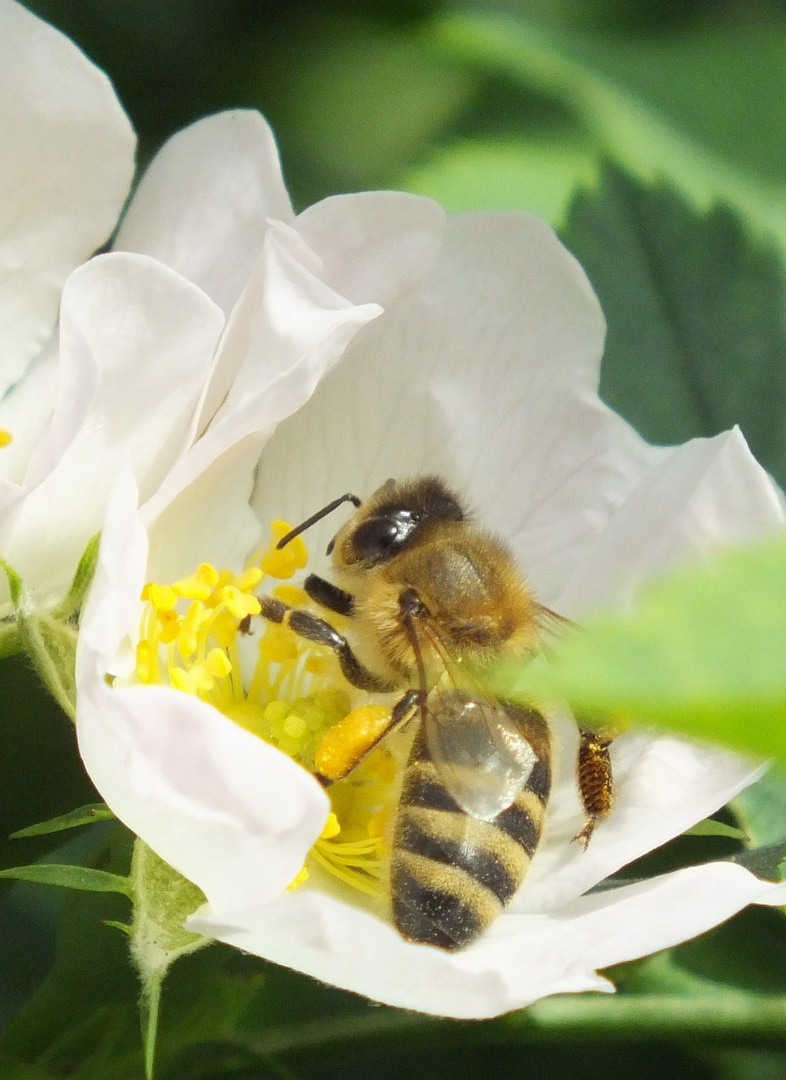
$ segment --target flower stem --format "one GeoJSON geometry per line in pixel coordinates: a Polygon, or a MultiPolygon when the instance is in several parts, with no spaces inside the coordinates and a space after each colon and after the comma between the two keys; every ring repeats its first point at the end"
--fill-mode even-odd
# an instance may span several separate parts
{"type": "Polygon", "coordinates": [[[414,1047],[421,1043],[428,1044],[499,1045],[555,1036],[587,1040],[698,1039],[736,1041],[741,1038],[782,1039],[786,1036],[786,996],[771,996],[732,990],[715,993],[711,997],[686,995],[594,994],[557,996],[543,1000],[526,1009],[498,1019],[470,1023],[445,1020],[410,1013],[379,1009],[344,1017],[334,1017],[271,1028],[258,1039],[243,1040],[244,1048],[262,1056],[350,1046],[355,1050],[364,1043],[378,1045],[385,1040],[414,1047]]]}

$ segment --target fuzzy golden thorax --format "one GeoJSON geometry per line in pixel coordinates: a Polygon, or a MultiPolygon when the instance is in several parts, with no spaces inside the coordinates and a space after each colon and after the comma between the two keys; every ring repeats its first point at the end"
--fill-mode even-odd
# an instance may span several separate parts
{"type": "Polygon", "coordinates": [[[358,653],[371,669],[402,684],[415,682],[417,662],[413,646],[413,628],[427,670],[444,670],[444,658],[482,663],[505,656],[523,656],[537,649],[538,633],[536,622],[538,608],[505,544],[464,521],[439,521],[425,526],[401,554],[374,567],[346,565],[340,533],[333,553],[338,583],[355,597],[351,634],[358,653]],[[420,603],[408,627],[401,598],[414,593],[420,603]]]}

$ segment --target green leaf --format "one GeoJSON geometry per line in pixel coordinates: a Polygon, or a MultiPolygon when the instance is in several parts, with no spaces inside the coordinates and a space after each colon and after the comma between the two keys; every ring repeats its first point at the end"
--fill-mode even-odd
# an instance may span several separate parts
{"type": "Polygon", "coordinates": [[[43,863],[0,870],[0,877],[37,883],[54,885],[92,892],[117,892],[131,896],[129,879],[100,870],[68,865],[43,863]]]}
{"type": "Polygon", "coordinates": [[[52,833],[103,820],[114,819],[114,814],[104,803],[93,803],[78,808],[66,814],[55,817],[43,822],[18,830],[10,835],[10,839],[20,839],[52,833]]]}
{"type": "Polygon", "coordinates": [[[776,770],[772,770],[754,784],[739,793],[732,802],[731,807],[749,837],[753,848],[786,842],[786,779],[782,773],[776,770]]]}
{"type": "Polygon", "coordinates": [[[574,117],[583,134],[593,141],[599,154],[612,159],[649,183],[664,176],[700,207],[720,198],[739,207],[761,228],[772,231],[786,246],[786,203],[783,185],[764,181],[701,144],[583,57],[569,40],[527,22],[503,14],[475,11],[449,14],[434,21],[428,29],[428,37],[454,59],[507,76],[561,103],[574,117]]]}
{"type": "Polygon", "coordinates": [[[531,698],[541,696],[567,700],[580,716],[599,720],[631,716],[653,726],[728,745],[734,749],[786,761],[786,603],[786,540],[781,535],[751,550],[724,550],[703,566],[683,568],[643,590],[633,613],[594,618],[555,645],[548,664],[538,663],[508,675],[509,682],[498,681],[500,690],[531,698]]]}
{"type": "Polygon", "coordinates": [[[451,212],[488,209],[524,209],[538,214],[557,226],[562,226],[572,199],[582,187],[596,183],[599,165],[595,155],[577,139],[532,137],[506,140],[466,140],[447,147],[403,177],[399,185],[410,191],[433,198],[451,212]]]}
{"type": "Polygon", "coordinates": [[[683,835],[690,836],[711,836],[724,837],[732,839],[743,840],[747,839],[746,834],[743,830],[712,819],[706,819],[699,822],[687,830],[683,835]]]}
{"type": "Polygon", "coordinates": [[[572,207],[563,237],[589,275],[608,321],[608,335],[601,375],[601,396],[652,442],[677,443],[697,435],[710,436],[739,423],[757,458],[773,473],[786,482],[786,287],[778,254],[748,232],[742,219],[726,207],[700,213],[689,207],[672,189],[647,187],[615,168],[606,168],[598,191],[584,192],[572,207]]]}

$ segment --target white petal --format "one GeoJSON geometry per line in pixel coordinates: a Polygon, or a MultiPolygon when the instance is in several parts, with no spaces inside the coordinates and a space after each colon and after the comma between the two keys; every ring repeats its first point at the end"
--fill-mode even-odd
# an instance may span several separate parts
{"type": "Polygon", "coordinates": [[[217,914],[204,909],[189,921],[189,927],[256,954],[389,1005],[457,1018],[480,1018],[498,1015],[554,993],[613,989],[595,970],[671,946],[710,928],[768,893],[768,886],[737,865],[713,864],[681,871],[632,886],[579,899],[571,905],[541,916],[503,914],[480,941],[454,955],[403,941],[391,926],[369,913],[355,909],[327,895],[302,889],[272,902],[217,914]]]}
{"type": "Polygon", "coordinates": [[[28,362],[46,342],[56,319],[60,290],[68,274],[106,240],[114,227],[128,191],[133,174],[135,137],[106,77],[64,36],[11,0],[0,2],[0,142],[3,166],[0,188],[0,397],[22,374],[28,362]]]}
{"type": "Polygon", "coordinates": [[[291,227],[280,225],[272,227],[265,238],[262,254],[232,314],[218,352],[215,369],[202,409],[201,428],[209,418],[209,427],[169,476],[156,497],[145,509],[145,519],[149,524],[176,495],[201,475],[216,458],[243,439],[253,435],[259,448],[280,421],[294,412],[309,398],[322,375],[338,361],[350,340],[370,320],[376,318],[381,309],[375,304],[352,305],[313,273],[314,257],[291,227]],[[210,420],[211,410],[218,407],[216,414],[210,420]]]}
{"type": "Polygon", "coordinates": [[[144,256],[117,253],[96,258],[72,274],[64,292],[61,322],[61,363],[57,402],[51,426],[30,464],[26,484],[32,489],[20,503],[2,541],[6,559],[42,590],[61,588],[69,579],[89,537],[100,528],[106,494],[120,457],[130,462],[144,495],[154,492],[190,438],[190,429],[224,319],[220,311],[201,291],[164,266],[144,256]]]}
{"type": "Polygon", "coordinates": [[[444,210],[432,200],[406,193],[387,191],[373,191],[331,197],[311,206],[297,217],[296,229],[321,260],[321,277],[334,289],[355,303],[376,302],[386,308],[428,271],[441,246],[446,217],[444,210]]]}
{"type": "Polygon", "coordinates": [[[738,427],[710,439],[694,439],[675,450],[635,488],[591,550],[557,602],[560,613],[577,614],[596,606],[628,608],[642,583],[678,563],[706,556],[722,544],[742,544],[783,526],[785,518],[781,493],[752,455],[738,427]]]}
{"type": "Polygon", "coordinates": [[[204,118],[172,136],[151,162],[128,208],[116,240],[115,249],[149,254],[172,267],[203,289],[228,315],[243,287],[259,253],[270,218],[291,222],[294,216],[284,185],[273,133],[259,113],[249,110],[235,110],[204,118]]]}
{"type": "Polygon", "coordinates": [[[135,489],[126,472],[115,485],[103,533],[99,566],[84,616],[77,663],[78,693],[77,730],[81,754],[92,780],[114,813],[168,862],[202,889],[215,909],[279,895],[301,868],[304,856],[321,831],[329,808],[327,797],[312,777],[288,758],[239,727],[214,708],[185,693],[160,686],[110,687],[104,677],[130,626],[129,614],[137,604],[145,573],[145,535],[135,514],[135,489]]]}
{"type": "Polygon", "coordinates": [[[0,453],[0,474],[15,487],[23,482],[27,472],[29,462],[46,429],[55,401],[58,373],[58,341],[56,335],[30,365],[24,377],[11,388],[0,401],[0,427],[11,434],[12,440],[0,453]]]}
{"type": "MultiPolygon", "coordinates": [[[[296,522],[345,490],[364,496],[389,477],[435,471],[458,485],[478,512],[479,519],[505,537],[519,538],[520,555],[531,555],[534,584],[548,601],[556,567],[539,563],[548,527],[550,543],[561,548],[553,533],[568,514],[573,531],[560,555],[562,576],[580,560],[583,549],[652,460],[651,451],[624,423],[600,406],[594,393],[604,332],[602,315],[582,271],[543,222],[525,215],[476,215],[449,218],[445,244],[435,266],[411,295],[407,295],[361,334],[309,403],[279,428],[262,458],[255,505],[263,520],[275,514],[296,522]],[[554,502],[556,521],[540,512],[548,497],[554,502]],[[525,551],[525,534],[531,537],[531,551],[525,551]]],[[[314,548],[337,528],[334,520],[314,532],[314,548]]]]}

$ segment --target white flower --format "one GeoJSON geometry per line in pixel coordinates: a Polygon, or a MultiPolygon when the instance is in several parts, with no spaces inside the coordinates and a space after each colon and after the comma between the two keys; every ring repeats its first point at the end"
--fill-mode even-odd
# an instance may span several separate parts
{"type": "MultiPolygon", "coordinates": [[[[7,559],[14,554],[6,544],[10,520],[29,491],[36,487],[51,466],[46,459],[55,444],[40,445],[56,391],[56,349],[51,341],[63,284],[70,273],[109,238],[127,196],[133,173],[135,136],[107,80],[68,39],[11,0],[0,0],[0,144],[2,148],[0,187],[0,427],[6,444],[0,450],[0,551],[7,559]]],[[[68,435],[62,419],[58,436],[62,442],[68,435]]]]}
{"type": "MultiPolygon", "coordinates": [[[[188,923],[192,929],[388,1004],[457,1017],[489,1017],[555,992],[613,989],[595,970],[662,949],[713,926],[752,901],[775,902],[777,891],[735,864],[714,864],[587,896],[596,883],[717,809],[757,775],[754,766],[727,753],[633,731],[613,745],[618,804],[585,851],[571,840],[582,824],[572,765],[577,737],[571,721],[556,721],[561,753],[544,838],[515,900],[481,939],[453,955],[405,942],[379,914],[315,877],[299,889],[287,889],[326,823],[328,797],[305,770],[205,701],[166,685],[132,685],[144,581],[170,582],[207,558],[240,570],[251,544],[245,513],[246,488],[234,478],[239,445],[214,457],[210,467],[139,515],[134,482],[125,472],[112,492],[96,579],[84,616],[78,660],[78,736],[87,769],[111,808],[154,850],[204,891],[208,903],[188,923]]],[[[780,496],[736,431],[671,450],[652,449],[598,400],[596,392],[604,329],[599,307],[580,268],[542,222],[523,214],[469,214],[443,220],[419,208],[423,226],[414,245],[405,202],[392,196],[362,195],[329,200],[302,214],[294,224],[353,303],[380,300],[386,311],[362,330],[302,407],[284,422],[265,394],[255,396],[257,441],[270,437],[259,461],[253,505],[261,522],[282,516],[295,523],[347,490],[364,497],[387,478],[436,472],[466,494],[482,522],[509,539],[540,601],[573,617],[598,604],[625,604],[641,580],[679,560],[783,526],[780,496]],[[385,291],[386,268],[395,252],[409,259],[407,286],[385,291]]],[[[189,216],[161,178],[161,192],[147,203],[162,232],[170,215],[189,216]]],[[[312,549],[320,552],[335,522],[313,533],[312,549]]],[[[299,385],[305,401],[317,377],[299,385]]]]}
{"type": "Polygon", "coordinates": [[[67,39],[10,0],[0,0],[0,120],[5,178],[0,195],[2,254],[0,261],[0,340],[4,380],[0,422],[13,439],[0,453],[0,554],[23,578],[41,607],[60,599],[89,539],[102,525],[108,488],[121,459],[130,465],[149,517],[208,468],[212,460],[233,446],[239,483],[250,485],[259,442],[281,419],[299,407],[357,330],[380,312],[379,304],[405,285],[434,247],[442,213],[425,199],[386,194],[356,197],[352,235],[334,236],[344,225],[329,202],[296,220],[284,187],[272,134],[258,113],[232,112],[206,119],[172,139],[154,161],[130,205],[112,252],[80,265],[110,235],[127,194],[133,170],[134,135],[106,79],[67,39]],[[391,235],[375,234],[373,266],[354,255],[381,226],[391,235]],[[60,303],[59,333],[51,337],[60,303]]]}

